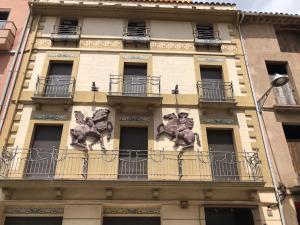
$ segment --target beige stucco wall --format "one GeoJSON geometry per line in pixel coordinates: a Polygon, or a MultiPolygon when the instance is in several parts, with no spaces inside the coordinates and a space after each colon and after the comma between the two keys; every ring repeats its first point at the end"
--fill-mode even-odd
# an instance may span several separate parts
{"type": "Polygon", "coordinates": [[[29,91],[35,91],[36,87],[37,78],[41,76],[43,68],[45,61],[46,53],[42,52],[38,52],[40,53],[37,53],[36,59],[32,73],[30,80],[29,85],[27,89],[29,91]]]}

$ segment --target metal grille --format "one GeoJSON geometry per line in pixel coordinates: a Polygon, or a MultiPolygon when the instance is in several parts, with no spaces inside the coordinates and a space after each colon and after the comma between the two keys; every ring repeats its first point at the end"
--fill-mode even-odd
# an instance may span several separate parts
{"type": "Polygon", "coordinates": [[[200,81],[202,82],[197,82],[198,92],[200,100],[201,101],[219,101],[223,102],[228,101],[234,101],[233,91],[233,87],[232,82],[212,81],[200,81]]]}
{"type": "Polygon", "coordinates": [[[174,181],[186,180],[216,182],[263,182],[262,178],[261,163],[256,152],[240,152],[236,153],[220,152],[212,154],[208,152],[201,152],[197,151],[193,152],[163,151],[153,150],[147,152],[142,150],[121,150],[117,151],[113,150],[88,152],[88,154],[80,151],[58,149],[46,154],[39,149],[34,149],[35,154],[31,154],[32,149],[7,149],[2,152],[2,156],[0,162],[0,175],[1,179],[23,179],[46,180],[55,180],[59,179],[70,180],[114,180],[118,179],[137,180],[176,180],[174,181]]]}
{"type": "Polygon", "coordinates": [[[148,28],[144,26],[129,26],[124,28],[124,34],[123,34],[124,36],[133,37],[150,37],[150,28],[148,28]]]}
{"type": "Polygon", "coordinates": [[[213,27],[211,26],[196,25],[194,33],[196,39],[209,39],[207,40],[219,39],[219,32],[214,31],[213,27]]]}
{"type": "Polygon", "coordinates": [[[80,26],[68,25],[57,25],[59,26],[54,26],[52,34],[70,35],[80,35],[81,31],[81,27],[80,26]]]}
{"type": "Polygon", "coordinates": [[[110,77],[109,92],[110,95],[114,95],[135,96],[160,96],[160,77],[156,76],[150,76],[152,77],[146,76],[128,75],[124,76],[116,75],[111,75],[110,77]]]}
{"type": "Polygon", "coordinates": [[[68,97],[72,97],[74,86],[75,81],[74,79],[70,79],[70,76],[58,75],[52,75],[48,78],[43,78],[45,79],[38,78],[36,85],[35,96],[41,97],[56,98],[68,97]]]}

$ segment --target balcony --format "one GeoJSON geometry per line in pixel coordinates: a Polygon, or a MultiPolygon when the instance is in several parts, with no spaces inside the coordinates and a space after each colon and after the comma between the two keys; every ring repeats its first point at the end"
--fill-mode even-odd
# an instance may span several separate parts
{"type": "Polygon", "coordinates": [[[0,20],[0,50],[4,51],[11,50],[13,45],[16,34],[17,29],[15,25],[12,21],[8,21],[0,20]]]}
{"type": "Polygon", "coordinates": [[[232,82],[214,81],[198,81],[197,84],[198,93],[199,97],[199,105],[202,106],[222,108],[229,108],[233,107],[237,104],[234,97],[233,90],[233,86],[232,82]]]}
{"type": "Polygon", "coordinates": [[[109,90],[109,94],[107,95],[108,103],[112,106],[131,106],[152,107],[156,107],[160,106],[162,102],[162,98],[160,95],[160,77],[156,76],[149,76],[127,75],[124,76],[120,75],[111,75],[110,77],[109,90]]]}
{"type": "Polygon", "coordinates": [[[70,104],[72,101],[75,85],[75,81],[74,79],[70,79],[70,76],[58,75],[54,76],[51,76],[51,78],[38,78],[36,84],[34,95],[32,99],[35,103],[56,104],[70,104]]]}
{"type": "Polygon", "coordinates": [[[80,39],[81,32],[81,28],[80,26],[64,25],[60,25],[58,26],[54,26],[53,31],[51,34],[51,40],[55,42],[78,42],[80,39]]]}
{"type": "Polygon", "coordinates": [[[189,181],[208,182],[243,183],[263,183],[261,163],[256,152],[211,152],[201,151],[189,152],[146,150],[119,150],[95,151],[87,153],[75,150],[49,149],[6,149],[2,154],[0,162],[0,179],[5,180],[92,180],[149,181],[189,181]]]}
{"type": "Polygon", "coordinates": [[[213,30],[213,27],[209,26],[196,26],[194,32],[194,37],[195,45],[198,46],[213,46],[217,47],[221,45],[222,43],[221,38],[220,40],[219,32],[213,30]]]}
{"type": "Polygon", "coordinates": [[[129,27],[125,27],[123,33],[123,43],[126,44],[144,44],[148,45],[150,42],[150,28],[149,28],[142,26],[127,26],[129,27]]]}

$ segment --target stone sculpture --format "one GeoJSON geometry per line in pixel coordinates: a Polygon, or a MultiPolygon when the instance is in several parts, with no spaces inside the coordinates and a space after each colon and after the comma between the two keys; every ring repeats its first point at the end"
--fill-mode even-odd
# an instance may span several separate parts
{"type": "Polygon", "coordinates": [[[99,141],[101,146],[101,150],[106,150],[104,146],[103,139],[104,134],[107,133],[107,140],[110,140],[113,127],[112,123],[108,120],[107,122],[110,110],[106,109],[99,109],[94,112],[93,117],[87,117],[80,111],[75,111],[75,117],[78,124],[75,128],[70,130],[70,132],[72,139],[71,145],[83,148],[86,150],[93,150],[91,147],[99,141]],[[86,141],[89,137],[93,142],[87,146],[86,141]]]}
{"type": "Polygon", "coordinates": [[[170,140],[175,140],[175,146],[183,146],[183,149],[191,147],[193,147],[196,138],[197,144],[200,146],[200,143],[199,134],[193,132],[192,130],[194,123],[193,119],[188,117],[189,113],[182,112],[177,115],[173,113],[169,114],[163,116],[163,119],[168,121],[166,125],[165,126],[162,122],[157,128],[157,133],[158,131],[156,138],[158,139],[162,134],[166,134],[170,136],[170,140]]]}

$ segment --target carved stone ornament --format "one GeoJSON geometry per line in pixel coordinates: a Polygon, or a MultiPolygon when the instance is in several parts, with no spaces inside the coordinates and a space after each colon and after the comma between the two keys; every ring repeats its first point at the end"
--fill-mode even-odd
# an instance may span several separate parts
{"type": "Polygon", "coordinates": [[[198,146],[202,145],[201,144],[200,141],[199,134],[193,132],[192,130],[194,123],[193,119],[188,117],[189,113],[182,112],[177,115],[173,113],[169,114],[163,116],[163,119],[167,121],[167,125],[161,124],[157,127],[157,134],[156,139],[159,139],[162,134],[167,134],[170,138],[170,140],[175,140],[175,145],[176,147],[180,145],[183,146],[183,149],[191,147],[193,147],[196,139],[198,146]]]}
{"type": "Polygon", "coordinates": [[[6,214],[62,214],[64,213],[64,209],[62,208],[6,208],[5,211],[6,214]]]}
{"type": "Polygon", "coordinates": [[[107,122],[110,110],[106,109],[99,109],[94,112],[93,117],[87,117],[80,111],[75,111],[75,117],[78,124],[75,128],[70,130],[70,134],[72,138],[71,146],[76,146],[82,148],[86,150],[93,150],[91,147],[99,141],[101,146],[101,150],[106,150],[104,146],[103,139],[104,134],[107,133],[107,140],[110,140],[113,127],[112,123],[108,120],[107,122]],[[92,143],[87,146],[86,142],[88,137],[92,139],[92,143]]]}
{"type": "Polygon", "coordinates": [[[133,214],[140,214],[159,215],[160,213],[160,209],[158,208],[104,208],[104,214],[109,215],[113,215],[120,214],[118,215],[133,214]]]}

